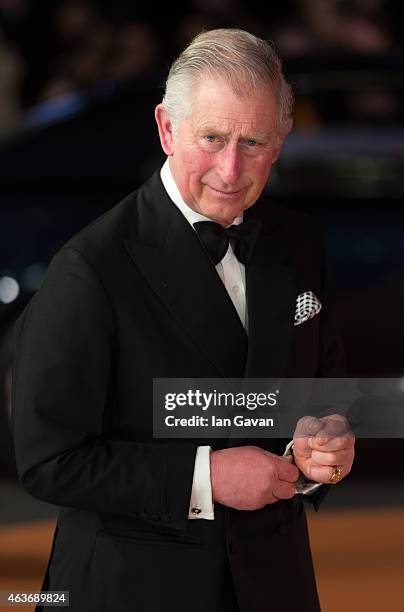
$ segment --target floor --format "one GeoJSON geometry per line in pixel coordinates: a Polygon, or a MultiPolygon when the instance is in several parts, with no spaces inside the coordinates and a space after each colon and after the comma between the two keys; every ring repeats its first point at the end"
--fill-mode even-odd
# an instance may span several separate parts
{"type": "MultiPolygon", "coordinates": [[[[369,485],[345,485],[328,496],[319,512],[308,511],[308,516],[313,555],[323,612],[402,612],[404,608],[404,518],[403,487],[397,487],[379,482],[373,488],[369,485]]],[[[56,508],[33,499],[14,482],[0,487],[0,591],[35,591],[39,589],[49,553],[55,520],[56,508]]],[[[1,612],[13,612],[16,606],[0,606],[1,612]]],[[[28,606],[23,610],[34,610],[28,606]]]]}

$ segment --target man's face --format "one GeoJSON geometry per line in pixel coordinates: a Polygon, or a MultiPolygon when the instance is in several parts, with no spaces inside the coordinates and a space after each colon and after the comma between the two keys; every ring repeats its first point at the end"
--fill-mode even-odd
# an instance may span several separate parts
{"type": "Polygon", "coordinates": [[[235,94],[228,84],[223,81],[209,78],[203,81],[197,88],[192,99],[191,115],[182,122],[176,135],[172,133],[171,122],[161,104],[155,109],[162,147],[169,157],[171,172],[185,202],[190,208],[227,227],[235,218],[257,201],[267,182],[271,167],[278,157],[283,139],[278,136],[276,128],[277,106],[273,93],[266,87],[254,89],[249,96],[240,97],[235,94]]]}

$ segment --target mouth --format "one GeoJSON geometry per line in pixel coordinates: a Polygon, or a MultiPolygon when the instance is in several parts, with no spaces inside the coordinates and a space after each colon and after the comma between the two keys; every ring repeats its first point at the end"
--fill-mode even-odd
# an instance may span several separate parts
{"type": "Polygon", "coordinates": [[[210,190],[214,192],[218,197],[227,198],[233,198],[238,196],[242,193],[242,189],[235,191],[229,191],[219,190],[209,186],[210,190]]]}

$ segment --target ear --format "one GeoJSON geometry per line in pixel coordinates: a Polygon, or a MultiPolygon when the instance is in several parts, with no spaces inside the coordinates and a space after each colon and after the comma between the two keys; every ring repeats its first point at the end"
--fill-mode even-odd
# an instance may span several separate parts
{"type": "Polygon", "coordinates": [[[159,135],[161,146],[164,152],[169,156],[173,155],[174,151],[174,139],[173,134],[172,125],[165,108],[161,103],[156,106],[155,111],[155,118],[157,123],[159,135]]]}
{"type": "Polygon", "coordinates": [[[274,164],[278,159],[279,158],[282,147],[284,140],[284,138],[278,137],[276,145],[273,152],[272,161],[271,163],[274,164]]]}

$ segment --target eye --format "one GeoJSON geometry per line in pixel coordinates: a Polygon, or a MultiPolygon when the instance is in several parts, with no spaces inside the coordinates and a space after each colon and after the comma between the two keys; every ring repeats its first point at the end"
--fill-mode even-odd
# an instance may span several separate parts
{"type": "Polygon", "coordinates": [[[246,145],[250,147],[254,147],[258,145],[259,144],[256,140],[252,139],[247,139],[245,142],[246,145]]]}
{"type": "Polygon", "coordinates": [[[217,135],[211,134],[207,134],[202,136],[201,145],[206,150],[210,152],[215,152],[223,146],[224,142],[222,137],[217,135]]]}

